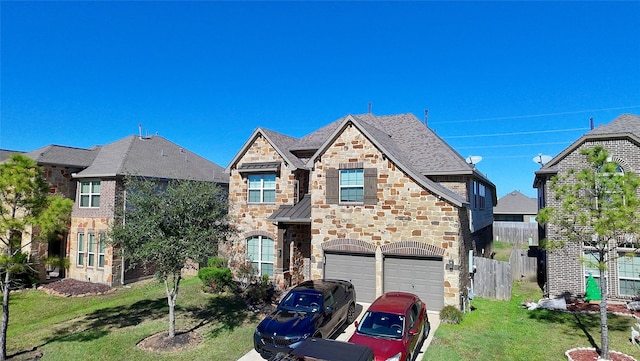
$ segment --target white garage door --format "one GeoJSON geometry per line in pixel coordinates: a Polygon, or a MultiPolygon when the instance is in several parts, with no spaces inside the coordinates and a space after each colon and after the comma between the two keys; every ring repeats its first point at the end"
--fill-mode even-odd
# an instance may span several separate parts
{"type": "Polygon", "coordinates": [[[384,292],[399,291],[414,293],[427,303],[428,310],[433,311],[438,311],[444,307],[444,275],[442,259],[399,258],[399,257],[386,256],[384,260],[384,292]]]}
{"type": "Polygon", "coordinates": [[[324,279],[341,279],[350,281],[355,286],[357,302],[372,302],[375,298],[375,259],[374,255],[369,256],[365,255],[353,255],[330,253],[325,253],[325,258],[324,279]]]}

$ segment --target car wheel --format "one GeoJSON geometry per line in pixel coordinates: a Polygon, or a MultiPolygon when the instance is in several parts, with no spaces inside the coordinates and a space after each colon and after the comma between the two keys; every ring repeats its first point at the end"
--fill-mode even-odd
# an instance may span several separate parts
{"type": "Polygon", "coordinates": [[[347,321],[346,319],[347,324],[350,324],[354,322],[356,318],[355,305],[352,303],[351,303],[348,308],[347,315],[347,321]]]}
{"type": "Polygon", "coordinates": [[[425,324],[424,331],[423,330],[424,337],[424,341],[427,338],[430,331],[430,324],[428,320],[425,324]]]}

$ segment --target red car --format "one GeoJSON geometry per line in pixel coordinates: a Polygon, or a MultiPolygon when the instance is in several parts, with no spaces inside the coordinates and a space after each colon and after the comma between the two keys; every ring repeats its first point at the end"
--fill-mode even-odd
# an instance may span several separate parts
{"type": "Polygon", "coordinates": [[[363,316],[360,322],[356,323],[356,330],[349,342],[370,347],[374,351],[375,361],[412,361],[429,333],[430,327],[425,303],[416,295],[403,292],[388,292],[374,301],[363,316]]]}

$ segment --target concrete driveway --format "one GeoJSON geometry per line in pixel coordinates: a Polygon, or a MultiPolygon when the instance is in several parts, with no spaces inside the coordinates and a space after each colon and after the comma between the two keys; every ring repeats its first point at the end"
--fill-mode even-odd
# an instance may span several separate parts
{"type": "MultiPolygon", "coordinates": [[[[427,338],[423,343],[420,352],[416,355],[415,360],[418,361],[422,360],[424,353],[431,342],[435,331],[440,323],[439,313],[435,312],[428,312],[428,315],[431,327],[430,333],[427,338]]],[[[347,341],[355,331],[355,326],[353,322],[345,328],[335,339],[342,341],[347,341]]],[[[252,350],[239,359],[238,361],[266,361],[260,355],[259,353],[252,349],[252,350]]],[[[370,303],[358,303],[355,311],[359,313],[357,319],[359,321],[367,308],[369,307],[370,303]]]]}

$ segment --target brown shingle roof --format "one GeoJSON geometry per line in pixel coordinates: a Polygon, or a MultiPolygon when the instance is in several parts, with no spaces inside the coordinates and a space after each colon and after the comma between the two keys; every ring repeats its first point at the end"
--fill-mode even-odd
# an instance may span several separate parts
{"type": "Polygon", "coordinates": [[[515,190],[498,199],[497,207],[496,205],[493,210],[494,214],[514,214],[533,215],[538,213],[537,199],[528,197],[518,191],[515,190]]]}
{"type": "Polygon", "coordinates": [[[95,178],[131,175],[168,179],[184,179],[204,181],[214,181],[218,183],[228,183],[228,175],[222,167],[186,149],[159,136],[143,137],[133,135],[101,147],[95,159],[89,167],[76,174],[76,178],[95,178]]]}

